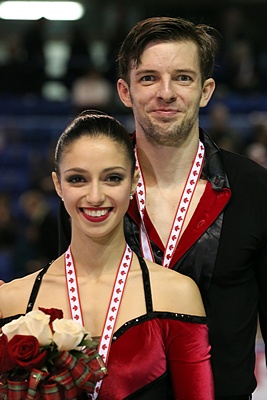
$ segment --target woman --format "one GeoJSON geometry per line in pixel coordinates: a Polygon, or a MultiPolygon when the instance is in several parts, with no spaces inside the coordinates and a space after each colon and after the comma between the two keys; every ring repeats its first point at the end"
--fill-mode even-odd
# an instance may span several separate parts
{"type": "Polygon", "coordinates": [[[43,276],[41,286],[31,294],[38,272],[4,285],[0,289],[0,312],[7,317],[40,307],[50,308],[55,307],[62,309],[66,318],[79,320],[99,343],[99,352],[107,364],[108,374],[99,388],[98,400],[141,399],[159,399],[210,400],[214,398],[207,329],[205,313],[200,294],[194,282],[187,277],[137,257],[126,244],[123,228],[123,217],[127,210],[130,199],[135,193],[138,177],[132,145],[124,127],[112,117],[95,111],[87,111],[78,116],[66,129],[59,139],[55,154],[55,170],[52,175],[56,191],[63,201],[71,220],[71,242],[68,250],[51,264],[43,276]],[[70,277],[78,277],[75,283],[70,277]]]}

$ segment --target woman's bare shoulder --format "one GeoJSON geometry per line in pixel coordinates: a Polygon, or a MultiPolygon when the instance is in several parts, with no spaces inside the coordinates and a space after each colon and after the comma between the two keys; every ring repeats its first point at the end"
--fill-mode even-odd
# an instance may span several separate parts
{"type": "Polygon", "coordinates": [[[29,284],[34,282],[39,272],[40,271],[37,271],[33,273],[20,278],[15,279],[9,282],[4,282],[0,287],[0,293],[6,293],[19,290],[24,290],[25,286],[29,285],[29,284]]]}
{"type": "Polygon", "coordinates": [[[0,286],[0,311],[3,317],[21,313],[24,313],[29,299],[34,282],[39,271],[38,271],[21,278],[15,279],[9,282],[5,283],[0,286]]]}
{"type": "Polygon", "coordinates": [[[199,289],[195,282],[191,278],[171,269],[165,268],[156,264],[146,260],[150,273],[150,277],[154,307],[154,309],[179,313],[193,315],[205,316],[205,311],[199,289]]]}

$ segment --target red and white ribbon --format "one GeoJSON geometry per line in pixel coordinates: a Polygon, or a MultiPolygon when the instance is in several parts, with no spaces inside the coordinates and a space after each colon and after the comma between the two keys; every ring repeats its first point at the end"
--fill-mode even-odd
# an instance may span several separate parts
{"type": "MultiPolygon", "coordinates": [[[[200,177],[204,160],[204,152],[205,150],[203,145],[199,140],[199,145],[184,187],[183,192],[178,205],[172,226],[172,228],[167,242],[162,265],[168,268],[170,264],[173,254],[177,246],[184,222],[198,181],[200,177]]],[[[140,237],[141,247],[144,258],[154,261],[154,258],[149,239],[144,222],[144,215],[146,204],[146,191],[141,169],[136,152],[137,165],[140,175],[136,193],[138,206],[141,219],[142,220],[140,232],[140,237]]]]}
{"type": "Polygon", "coordinates": [[[82,326],[84,325],[81,306],[80,307],[80,302],[78,286],[76,271],[70,247],[70,245],[65,254],[65,274],[68,293],[71,315],[73,320],[79,322],[82,326]]]}
{"type": "MultiPolygon", "coordinates": [[[[108,308],[102,334],[100,340],[98,351],[107,366],[107,363],[115,325],[124,290],[131,264],[132,260],[132,252],[129,246],[126,245],[124,253],[120,262],[108,308]]],[[[71,252],[70,247],[69,247],[65,254],[66,281],[67,283],[68,293],[72,316],[73,319],[83,324],[82,309],[80,302],[77,279],[76,278],[76,271],[71,252]]],[[[103,380],[97,382],[93,396],[93,400],[97,399],[101,386],[103,380]]]]}

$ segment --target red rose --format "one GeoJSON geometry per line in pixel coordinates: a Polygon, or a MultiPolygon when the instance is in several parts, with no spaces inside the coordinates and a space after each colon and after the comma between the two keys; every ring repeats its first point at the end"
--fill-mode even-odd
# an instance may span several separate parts
{"type": "Polygon", "coordinates": [[[46,350],[40,351],[40,346],[38,341],[36,337],[29,335],[15,335],[7,344],[7,349],[9,353],[11,360],[19,366],[26,369],[30,370],[34,368],[40,369],[45,361],[47,354],[46,350]]]}
{"type": "Polygon", "coordinates": [[[12,370],[14,366],[14,362],[11,359],[7,350],[7,345],[8,339],[7,341],[7,336],[3,334],[4,335],[0,336],[0,373],[5,373],[12,370]]]}
{"type": "Polygon", "coordinates": [[[45,313],[45,314],[50,315],[50,323],[51,323],[56,319],[62,319],[63,317],[63,311],[59,309],[53,308],[48,309],[39,307],[39,311],[40,310],[45,313]]]}

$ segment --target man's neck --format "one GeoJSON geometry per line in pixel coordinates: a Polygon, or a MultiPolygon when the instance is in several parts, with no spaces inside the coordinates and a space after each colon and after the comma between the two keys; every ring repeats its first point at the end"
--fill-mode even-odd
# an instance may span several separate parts
{"type": "Polygon", "coordinates": [[[187,177],[196,153],[198,144],[198,137],[191,138],[183,143],[180,147],[174,147],[151,144],[145,137],[139,138],[137,135],[136,139],[137,155],[141,167],[144,180],[147,187],[157,185],[162,187],[166,187],[183,182],[187,177]]]}

